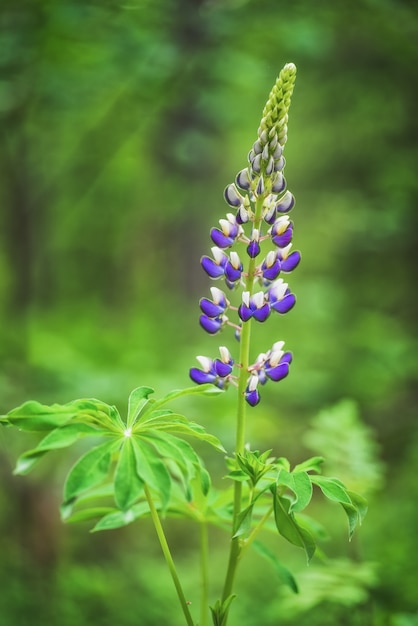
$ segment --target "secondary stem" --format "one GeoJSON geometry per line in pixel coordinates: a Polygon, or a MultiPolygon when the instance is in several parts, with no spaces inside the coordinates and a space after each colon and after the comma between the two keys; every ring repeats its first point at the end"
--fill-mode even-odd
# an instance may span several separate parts
{"type": "Polygon", "coordinates": [[[152,496],[146,484],[144,490],[150,510],[151,516],[167,565],[174,583],[181,606],[188,626],[194,626],[194,625],[182,587],[176,569],[159,516],[152,497],[152,496]]]}

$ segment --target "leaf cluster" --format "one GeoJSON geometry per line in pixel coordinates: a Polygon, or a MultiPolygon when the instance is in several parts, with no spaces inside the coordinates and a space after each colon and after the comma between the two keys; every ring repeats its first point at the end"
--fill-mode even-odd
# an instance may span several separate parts
{"type": "MultiPolygon", "coordinates": [[[[317,546],[317,540],[320,535],[317,523],[303,513],[311,501],[316,486],[328,500],[340,504],[347,515],[350,540],[357,525],[361,523],[367,511],[367,504],[363,497],[347,489],[339,479],[320,475],[323,457],[313,457],[297,465],[291,470],[289,461],[285,458],[274,459],[270,456],[271,450],[264,452],[246,450],[244,454],[228,460],[230,470],[228,477],[248,484],[248,504],[240,513],[235,530],[235,537],[241,537],[244,545],[254,540],[261,526],[268,522],[270,515],[274,516],[274,525],[279,534],[292,544],[303,549],[309,561],[314,554],[317,546]]],[[[265,553],[264,547],[257,544],[261,552],[265,553]]]]}
{"type": "Polygon", "coordinates": [[[130,394],[126,418],[122,419],[117,409],[96,399],[79,399],[63,405],[55,404],[49,406],[33,401],[26,402],[0,418],[0,424],[16,426],[23,431],[47,432],[36,447],[25,452],[18,458],[15,474],[25,474],[32,470],[43,456],[51,451],[66,448],[81,439],[90,438],[90,448],[81,455],[69,471],[65,481],[61,513],[64,520],[71,522],[98,519],[94,531],[116,528],[129,524],[140,517],[148,514],[147,491],[155,499],[160,510],[166,513],[174,486],[187,502],[192,499],[191,486],[197,482],[203,494],[208,494],[211,479],[200,458],[185,437],[204,441],[221,451],[225,450],[216,437],[207,433],[203,427],[176,412],[166,408],[166,404],[182,396],[194,394],[214,395],[221,392],[209,384],[169,393],[158,401],[150,397],[154,390],[149,387],[139,387],[130,394]]]}

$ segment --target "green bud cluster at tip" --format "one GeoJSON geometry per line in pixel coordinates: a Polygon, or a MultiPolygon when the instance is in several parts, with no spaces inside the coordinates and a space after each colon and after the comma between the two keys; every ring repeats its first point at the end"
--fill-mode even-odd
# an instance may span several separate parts
{"type": "Polygon", "coordinates": [[[270,137],[276,134],[280,145],[284,146],[287,140],[287,131],[288,113],[290,106],[296,75],[296,66],[292,63],[288,63],[282,69],[270,93],[266,104],[264,108],[260,125],[258,132],[259,137],[265,130],[270,137]]]}

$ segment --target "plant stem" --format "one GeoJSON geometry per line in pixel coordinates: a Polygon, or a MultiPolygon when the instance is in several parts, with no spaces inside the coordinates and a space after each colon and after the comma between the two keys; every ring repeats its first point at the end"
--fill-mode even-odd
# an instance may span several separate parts
{"type": "Polygon", "coordinates": [[[146,484],[144,486],[144,490],[150,510],[151,516],[159,541],[161,547],[177,593],[186,620],[187,626],[194,626],[194,624],[188,606],[177,572],[160,519],[151,494],[146,484]]]}
{"type": "Polygon", "coordinates": [[[208,604],[208,532],[207,523],[203,520],[200,524],[200,541],[201,563],[201,603],[200,626],[207,626],[208,604]]]}
{"type": "Polygon", "coordinates": [[[262,529],[265,523],[270,517],[272,513],[274,507],[271,505],[255,527],[252,531],[246,540],[244,545],[242,547],[242,553],[248,549],[253,541],[254,541],[259,533],[262,529]]]}
{"type": "MultiPolygon", "coordinates": [[[[236,435],[235,455],[243,454],[245,445],[246,407],[245,392],[247,384],[250,349],[251,331],[251,319],[242,324],[242,328],[240,340],[240,355],[239,360],[241,367],[238,383],[237,402],[236,435]]],[[[234,537],[236,530],[238,516],[241,510],[242,502],[242,483],[239,481],[235,481],[234,488],[234,502],[232,532],[228,565],[222,596],[223,603],[232,593],[235,576],[241,553],[241,541],[239,537],[234,537]]],[[[250,258],[247,274],[245,289],[252,295],[255,276],[256,258],[250,258]]],[[[257,198],[255,206],[254,227],[258,228],[260,223],[264,199],[263,194],[257,198]]]]}

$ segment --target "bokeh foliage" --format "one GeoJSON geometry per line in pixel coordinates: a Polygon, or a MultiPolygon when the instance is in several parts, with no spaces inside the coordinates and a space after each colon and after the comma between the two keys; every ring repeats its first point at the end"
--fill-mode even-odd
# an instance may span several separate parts
{"type": "MultiPolygon", "coordinates": [[[[416,570],[412,555],[416,552],[418,444],[416,422],[417,390],[417,323],[416,306],[418,213],[416,84],[418,9],[408,0],[361,0],[357,3],[297,0],[160,0],[156,1],[4,0],[0,9],[0,317],[0,404],[3,412],[31,397],[44,402],[67,402],[79,396],[92,396],[120,405],[133,387],[152,384],[160,394],[189,384],[187,373],[197,354],[214,354],[218,343],[198,329],[198,300],[210,287],[197,261],[209,248],[208,228],[227,212],[221,192],[245,163],[264,102],[282,64],[292,60],[299,67],[286,148],[288,186],[296,197],[294,242],[304,259],[291,281],[299,303],[289,316],[276,322],[277,332],[259,327],[260,352],[282,338],[295,355],[291,376],[278,387],[264,390],[263,403],[252,412],[251,436],[253,448],[271,448],[297,462],[313,448],[336,465],[336,437],[346,457],[358,459],[355,489],[369,489],[370,514],[357,539],[347,549],[343,537],[332,535],[333,508],[323,514],[324,525],[332,531],[326,554],[343,559],[335,564],[335,594],[314,593],[329,570],[322,568],[304,595],[309,612],[296,608],[264,574],[257,555],[240,583],[242,596],[257,588],[259,601],[244,607],[247,624],[299,623],[408,626],[416,624],[416,570]],[[364,569],[351,565],[361,557],[364,569]]],[[[160,624],[175,600],[147,523],[104,537],[88,537],[85,527],[61,527],[57,511],[61,477],[72,461],[58,456],[29,480],[10,477],[14,459],[28,445],[6,431],[0,431],[1,624],[111,624],[160,624]]],[[[183,407],[231,448],[228,420],[233,410],[233,398],[227,394],[215,406],[192,400],[183,407]]],[[[189,527],[186,533],[175,522],[169,530],[192,594],[194,582],[193,559],[197,541],[189,527]]],[[[286,546],[274,544],[304,578],[304,565],[286,546]]],[[[223,567],[223,536],[213,535],[215,566],[223,567]]],[[[207,464],[222,477],[218,457],[207,464]]]]}

